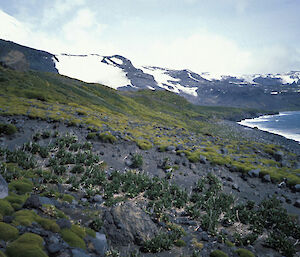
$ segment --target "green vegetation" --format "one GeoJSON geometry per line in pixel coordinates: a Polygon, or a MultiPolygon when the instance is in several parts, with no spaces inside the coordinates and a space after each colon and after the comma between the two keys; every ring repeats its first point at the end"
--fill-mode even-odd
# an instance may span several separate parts
{"type": "Polygon", "coordinates": [[[8,136],[15,134],[17,131],[17,127],[16,129],[15,125],[11,124],[6,124],[0,123],[0,136],[3,135],[10,135],[8,136]]]}
{"type": "Polygon", "coordinates": [[[1,199],[0,200],[0,213],[2,216],[11,215],[14,211],[13,207],[11,205],[7,200],[1,199]]]}
{"type": "Polygon", "coordinates": [[[153,146],[154,145],[150,142],[146,140],[136,140],[136,142],[139,148],[143,150],[148,150],[152,148],[153,146]]]}
{"type": "Polygon", "coordinates": [[[1,222],[0,223],[0,239],[6,241],[10,241],[16,239],[18,237],[19,233],[18,229],[8,224],[1,222]]]}
{"type": "Polygon", "coordinates": [[[84,240],[75,233],[70,229],[64,229],[60,231],[62,238],[72,247],[76,247],[84,249],[86,249],[86,246],[84,240]]]}
{"type": "Polygon", "coordinates": [[[26,210],[21,210],[14,213],[14,219],[13,224],[16,225],[31,226],[33,222],[37,222],[39,224],[46,230],[48,230],[54,232],[59,232],[60,230],[59,226],[56,224],[55,220],[45,218],[41,217],[32,210],[28,210],[24,209],[26,210]]]}
{"type": "Polygon", "coordinates": [[[6,252],[9,257],[47,257],[47,255],[43,250],[43,239],[39,236],[35,234],[29,233],[25,233],[16,240],[9,244],[8,244],[6,252]]]}
{"type": "Polygon", "coordinates": [[[220,250],[214,250],[214,251],[210,253],[210,257],[228,257],[228,255],[222,251],[220,250]]]}
{"type": "Polygon", "coordinates": [[[181,247],[185,246],[185,242],[184,241],[180,239],[183,235],[186,235],[184,229],[179,226],[172,224],[168,224],[169,233],[161,233],[156,236],[150,240],[146,241],[143,245],[141,249],[144,253],[145,252],[155,253],[163,251],[170,250],[173,245],[175,245],[179,247],[181,247]]]}
{"type": "Polygon", "coordinates": [[[240,257],[255,257],[255,255],[250,251],[246,249],[240,248],[235,251],[240,257]]]}
{"type": "Polygon", "coordinates": [[[10,183],[9,184],[9,190],[17,192],[19,194],[24,194],[32,191],[33,186],[32,182],[27,179],[21,179],[19,180],[15,180],[10,183]]]}
{"type": "Polygon", "coordinates": [[[132,162],[131,167],[134,168],[142,168],[143,164],[143,159],[142,155],[138,154],[134,154],[132,157],[132,162]]]}
{"type": "Polygon", "coordinates": [[[114,136],[109,132],[102,132],[104,133],[100,133],[98,136],[98,137],[101,142],[108,143],[112,143],[112,144],[116,142],[117,140],[115,136],[114,136]]]}

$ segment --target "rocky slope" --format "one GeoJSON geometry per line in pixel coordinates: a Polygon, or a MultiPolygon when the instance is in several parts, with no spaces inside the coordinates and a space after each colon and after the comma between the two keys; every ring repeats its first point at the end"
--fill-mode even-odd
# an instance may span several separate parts
{"type": "MultiPolygon", "coordinates": [[[[300,250],[297,240],[300,236],[299,217],[299,185],[288,184],[286,180],[277,181],[258,170],[251,170],[246,173],[235,170],[226,164],[216,164],[203,155],[197,162],[184,154],[182,146],[169,145],[163,148],[140,149],[136,143],[125,141],[116,130],[95,136],[87,126],[76,127],[62,122],[50,122],[21,116],[1,117],[1,152],[1,196],[0,249],[10,256],[23,256],[29,253],[33,256],[280,256],[298,256],[296,252],[300,250]]],[[[299,169],[299,155],[294,155],[283,148],[274,155],[255,149],[257,157],[269,159],[288,166],[292,164],[299,169]]],[[[246,135],[253,140],[260,138],[265,140],[265,146],[275,140],[286,142],[294,152],[299,152],[299,146],[279,136],[266,137],[264,132],[254,131],[246,135]]],[[[221,151],[224,159],[233,154],[225,143],[221,151]]],[[[244,133],[244,127],[236,126],[236,133],[244,133]]],[[[216,138],[209,136],[211,142],[216,142],[216,138]]]]}

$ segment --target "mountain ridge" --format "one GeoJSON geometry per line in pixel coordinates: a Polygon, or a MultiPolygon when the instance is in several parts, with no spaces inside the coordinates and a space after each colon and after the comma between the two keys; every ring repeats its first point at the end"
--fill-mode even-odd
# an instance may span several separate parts
{"type": "Polygon", "coordinates": [[[197,73],[187,69],[179,70],[165,68],[154,66],[148,66],[136,67],[131,60],[120,55],[114,55],[108,56],[97,54],[54,54],[19,45],[9,41],[1,40],[0,51],[0,61],[9,67],[19,70],[24,70],[28,69],[33,70],[57,73],[85,81],[91,83],[100,83],[119,90],[126,91],[133,91],[142,89],[159,90],[167,90],[185,97],[189,101],[197,105],[216,106],[225,106],[247,108],[258,108],[272,111],[289,110],[300,110],[300,71],[295,71],[279,74],[256,74],[241,76],[234,76],[224,75],[217,77],[208,72],[197,73]]]}

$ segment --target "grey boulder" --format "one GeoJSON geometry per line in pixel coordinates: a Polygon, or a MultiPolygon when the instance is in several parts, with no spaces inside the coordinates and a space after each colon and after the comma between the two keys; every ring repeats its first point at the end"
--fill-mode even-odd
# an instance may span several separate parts
{"type": "Polygon", "coordinates": [[[4,178],[0,175],[0,199],[2,199],[8,196],[8,185],[4,178]]]}

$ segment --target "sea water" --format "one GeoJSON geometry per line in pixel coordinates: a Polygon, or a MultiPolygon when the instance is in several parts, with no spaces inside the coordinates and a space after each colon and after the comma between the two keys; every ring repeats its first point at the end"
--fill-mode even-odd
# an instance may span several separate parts
{"type": "Polygon", "coordinates": [[[289,111],[285,112],[281,112],[277,115],[273,115],[263,116],[257,118],[251,119],[246,119],[239,122],[239,124],[253,128],[256,127],[261,130],[262,130],[276,134],[281,135],[289,139],[292,139],[300,143],[300,111],[289,111]]]}

